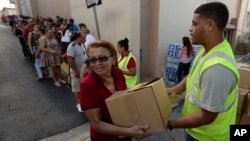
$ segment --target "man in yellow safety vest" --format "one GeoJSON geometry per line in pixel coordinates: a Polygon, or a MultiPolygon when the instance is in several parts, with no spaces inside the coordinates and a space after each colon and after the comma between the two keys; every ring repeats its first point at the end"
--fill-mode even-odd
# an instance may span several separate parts
{"type": "Polygon", "coordinates": [[[185,89],[186,89],[186,95],[182,115],[182,117],[169,121],[167,127],[168,129],[179,128],[185,128],[186,136],[186,141],[193,141],[197,140],[204,141],[229,141],[230,127],[231,124],[235,124],[237,104],[238,99],[237,95],[239,78],[238,69],[237,71],[236,63],[232,49],[230,45],[224,37],[223,32],[228,21],[229,13],[226,5],[218,2],[213,2],[211,3],[207,3],[200,6],[195,10],[192,21],[192,25],[189,31],[192,37],[191,40],[193,44],[199,44],[203,46],[197,53],[190,71],[189,75],[182,80],[179,84],[171,88],[167,88],[169,93],[177,93],[185,89]]]}

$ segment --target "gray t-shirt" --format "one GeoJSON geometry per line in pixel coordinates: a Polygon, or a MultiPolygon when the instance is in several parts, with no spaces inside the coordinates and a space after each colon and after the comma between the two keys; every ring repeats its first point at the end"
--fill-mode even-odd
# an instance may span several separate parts
{"type": "MultiPolygon", "coordinates": [[[[67,49],[67,55],[72,57],[74,61],[76,69],[80,72],[80,70],[82,66],[83,62],[84,63],[86,59],[85,51],[86,52],[85,48],[82,43],[81,45],[80,45],[74,42],[70,43],[67,49]]],[[[73,71],[70,67],[70,72],[74,72],[73,71]]]]}
{"type": "Polygon", "coordinates": [[[230,70],[224,66],[219,64],[212,66],[203,72],[202,76],[201,77],[201,84],[200,82],[201,90],[201,96],[200,103],[201,108],[205,109],[212,112],[220,112],[224,111],[223,106],[224,108],[224,103],[227,97],[233,89],[237,81],[235,74],[230,70]]]}

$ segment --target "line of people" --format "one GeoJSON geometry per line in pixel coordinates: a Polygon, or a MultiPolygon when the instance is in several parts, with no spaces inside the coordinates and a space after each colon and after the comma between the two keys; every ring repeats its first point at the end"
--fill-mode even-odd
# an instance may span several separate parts
{"type": "MultiPolygon", "coordinates": [[[[25,58],[29,59],[30,63],[35,65],[36,72],[38,81],[46,77],[53,78],[55,86],[60,87],[62,82],[61,75],[61,65],[63,61],[69,65],[68,83],[70,84],[73,93],[74,93],[76,101],[76,106],[78,111],[82,112],[79,100],[80,88],[80,83],[82,79],[87,73],[90,67],[84,62],[88,62],[88,60],[85,53],[89,44],[96,40],[94,36],[88,33],[89,31],[84,23],[81,23],[77,25],[75,24],[73,19],[68,20],[71,21],[65,25],[65,18],[61,24],[61,25],[56,22],[54,23],[52,19],[49,19],[46,25],[41,25],[38,19],[28,19],[25,27],[23,21],[19,21],[16,27],[15,33],[19,40],[22,47],[23,54],[25,58]]],[[[137,84],[136,65],[136,60],[132,53],[129,50],[129,40],[126,38],[117,42],[117,50],[120,54],[118,59],[119,67],[123,72],[126,79],[126,84],[129,89],[131,87],[137,84]]],[[[61,20],[57,16],[57,21],[61,20]]]]}

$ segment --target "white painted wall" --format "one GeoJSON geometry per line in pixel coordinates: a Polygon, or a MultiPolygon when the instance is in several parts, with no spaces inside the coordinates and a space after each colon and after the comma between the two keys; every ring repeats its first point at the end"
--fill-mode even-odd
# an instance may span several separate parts
{"type": "Polygon", "coordinates": [[[194,11],[200,4],[205,3],[205,0],[174,0],[172,1],[160,0],[159,22],[158,48],[159,49],[155,51],[157,58],[157,62],[155,62],[155,66],[152,68],[155,68],[152,73],[156,76],[162,76],[161,71],[161,69],[165,69],[166,67],[166,57],[168,45],[171,43],[181,43],[182,41],[182,37],[185,36],[189,36],[189,28],[191,27],[193,14],[194,11]]]}

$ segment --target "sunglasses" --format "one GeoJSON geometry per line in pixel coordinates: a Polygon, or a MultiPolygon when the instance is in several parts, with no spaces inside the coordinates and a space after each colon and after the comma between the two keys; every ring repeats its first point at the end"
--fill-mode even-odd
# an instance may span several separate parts
{"type": "Polygon", "coordinates": [[[107,62],[109,58],[113,56],[113,55],[109,56],[106,56],[100,57],[96,59],[96,58],[89,59],[90,64],[94,64],[98,61],[97,60],[101,63],[103,62],[107,62]]]}

